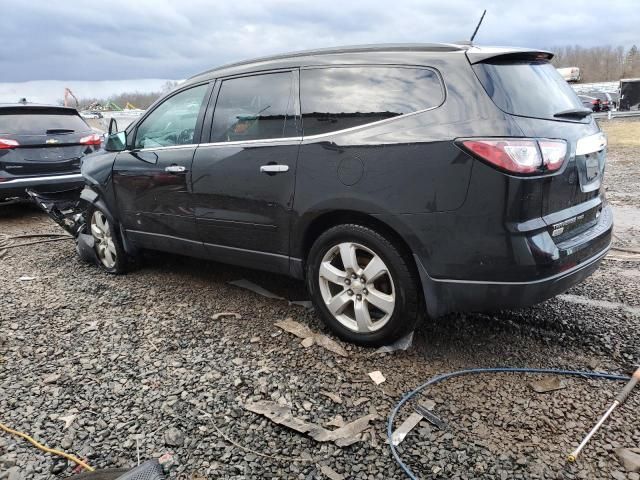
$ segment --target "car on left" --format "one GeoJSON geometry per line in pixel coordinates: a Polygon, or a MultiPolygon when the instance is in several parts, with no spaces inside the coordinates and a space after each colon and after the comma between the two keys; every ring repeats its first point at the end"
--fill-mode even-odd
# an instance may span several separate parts
{"type": "Polygon", "coordinates": [[[74,108],[24,103],[16,104],[0,104],[0,201],[16,197],[27,198],[26,188],[31,188],[41,192],[54,192],[69,189],[84,183],[80,170],[81,158],[100,149],[102,138],[84,120],[74,108]]]}

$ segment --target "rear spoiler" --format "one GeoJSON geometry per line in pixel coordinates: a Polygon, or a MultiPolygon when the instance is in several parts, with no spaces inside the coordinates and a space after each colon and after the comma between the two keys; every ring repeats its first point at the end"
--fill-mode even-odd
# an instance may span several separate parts
{"type": "Polygon", "coordinates": [[[554,54],[548,51],[523,48],[501,47],[471,47],[466,51],[466,55],[470,63],[474,64],[491,60],[550,60],[554,54]]]}
{"type": "Polygon", "coordinates": [[[35,112],[43,114],[72,115],[79,115],[78,111],[75,108],[51,105],[39,105],[35,104],[15,105],[10,104],[8,105],[4,105],[0,104],[0,115],[5,114],[20,114],[32,112],[35,112]]]}

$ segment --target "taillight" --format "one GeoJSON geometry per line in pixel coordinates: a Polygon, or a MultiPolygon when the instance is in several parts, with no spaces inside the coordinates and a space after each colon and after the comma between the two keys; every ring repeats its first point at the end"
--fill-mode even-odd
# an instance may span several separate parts
{"type": "Polygon", "coordinates": [[[101,140],[100,136],[96,134],[91,134],[93,135],[86,136],[80,139],[80,143],[84,145],[89,145],[98,146],[101,144],[101,140]]]}
{"type": "Polygon", "coordinates": [[[598,102],[598,100],[593,100],[592,99],[591,104],[597,104],[598,102]]]}
{"type": "Polygon", "coordinates": [[[528,139],[497,139],[489,138],[487,139],[470,139],[462,140],[461,143],[467,150],[493,165],[510,173],[532,174],[558,170],[563,165],[567,150],[567,145],[564,140],[528,139]]]}
{"type": "Polygon", "coordinates": [[[11,149],[16,147],[19,146],[19,142],[16,141],[11,139],[6,139],[0,138],[0,149],[11,149]]]}

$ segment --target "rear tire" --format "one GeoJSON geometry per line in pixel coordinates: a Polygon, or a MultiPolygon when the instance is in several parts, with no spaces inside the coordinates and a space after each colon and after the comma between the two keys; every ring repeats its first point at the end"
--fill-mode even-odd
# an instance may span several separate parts
{"type": "Polygon", "coordinates": [[[126,253],[123,248],[117,227],[110,222],[106,214],[100,209],[96,207],[91,207],[87,213],[88,231],[92,236],[94,240],[94,248],[100,267],[105,271],[112,274],[120,274],[126,271],[129,260],[126,253]]]}
{"type": "Polygon", "coordinates": [[[341,338],[347,341],[365,346],[377,346],[389,344],[413,330],[421,316],[421,296],[418,289],[418,282],[411,256],[400,246],[372,229],[361,225],[350,224],[336,226],[323,233],[313,244],[307,260],[306,277],[307,287],[313,302],[326,324],[341,338]]]}

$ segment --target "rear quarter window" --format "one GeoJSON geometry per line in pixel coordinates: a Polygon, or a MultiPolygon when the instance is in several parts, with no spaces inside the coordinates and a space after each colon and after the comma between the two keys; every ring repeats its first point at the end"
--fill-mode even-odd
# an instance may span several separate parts
{"type": "Polygon", "coordinates": [[[19,135],[45,135],[48,130],[71,130],[75,132],[83,132],[91,130],[85,121],[79,116],[75,114],[61,113],[42,113],[35,111],[20,113],[3,113],[0,108],[0,133],[19,135]]]}
{"type": "Polygon", "coordinates": [[[301,70],[301,106],[304,136],[308,136],[336,131],[354,127],[401,115],[439,106],[444,100],[444,90],[438,72],[428,68],[361,66],[363,67],[337,67],[301,70]]]}
{"type": "Polygon", "coordinates": [[[582,103],[574,91],[551,64],[547,61],[529,60],[516,61],[510,60],[497,60],[474,64],[473,68],[488,95],[499,108],[505,112],[516,115],[537,118],[559,120],[553,115],[564,111],[583,108],[582,103]]]}

